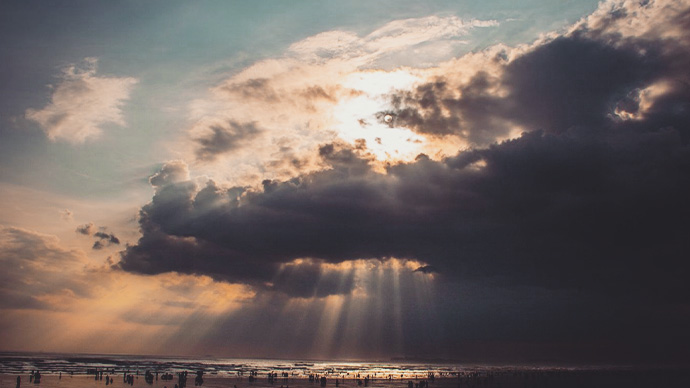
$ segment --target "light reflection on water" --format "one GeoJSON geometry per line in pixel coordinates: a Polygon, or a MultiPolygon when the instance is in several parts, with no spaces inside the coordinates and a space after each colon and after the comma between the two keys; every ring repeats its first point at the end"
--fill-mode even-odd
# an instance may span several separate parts
{"type": "Polygon", "coordinates": [[[395,378],[402,378],[424,376],[428,373],[433,373],[439,376],[472,369],[471,367],[458,365],[425,363],[314,361],[259,359],[197,358],[114,355],[41,354],[17,353],[0,353],[0,374],[18,374],[29,373],[34,370],[39,370],[43,373],[52,374],[62,373],[79,375],[86,374],[89,369],[98,369],[117,374],[142,372],[149,370],[162,372],[171,372],[204,370],[205,374],[224,376],[236,376],[240,374],[248,376],[251,371],[257,372],[259,376],[265,376],[270,372],[287,372],[290,377],[306,377],[311,374],[339,376],[368,375],[378,378],[384,378],[391,375],[395,378]]]}
{"type": "Polygon", "coordinates": [[[421,362],[364,362],[252,359],[198,358],[112,355],[89,355],[30,353],[0,353],[0,388],[14,387],[17,376],[21,376],[21,388],[111,388],[102,380],[94,381],[93,369],[98,369],[114,379],[113,384],[117,387],[130,387],[124,381],[124,374],[136,375],[133,387],[166,388],[175,386],[175,380],[157,380],[147,384],[144,380],[145,371],[149,370],[161,374],[188,371],[192,377],[199,370],[204,372],[204,388],[289,388],[318,388],[318,382],[308,382],[307,377],[311,374],[328,377],[328,388],[338,387],[334,381],[339,378],[339,388],[407,388],[411,383],[414,388],[422,386],[422,380],[430,380],[429,388],[580,388],[690,387],[690,370],[686,367],[631,367],[527,365],[500,365],[421,362]],[[43,376],[39,385],[29,383],[29,373],[38,369],[43,376]],[[358,374],[361,379],[370,376],[368,387],[359,385],[358,374]],[[273,383],[267,379],[268,373],[277,373],[278,377],[273,383]],[[256,372],[257,380],[252,383],[248,378],[251,372],[256,372]]]}

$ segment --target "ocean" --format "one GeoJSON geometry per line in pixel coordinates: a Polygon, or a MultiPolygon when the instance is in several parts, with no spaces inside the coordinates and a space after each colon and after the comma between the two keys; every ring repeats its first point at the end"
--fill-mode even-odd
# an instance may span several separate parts
{"type": "Polygon", "coordinates": [[[35,353],[0,353],[0,387],[15,387],[19,376],[20,387],[47,388],[121,388],[129,386],[143,388],[173,388],[179,381],[179,372],[188,372],[187,387],[193,384],[199,371],[203,380],[202,386],[209,388],[319,388],[323,386],[327,388],[459,388],[482,387],[488,388],[585,387],[643,387],[690,388],[690,369],[684,367],[636,366],[538,365],[501,365],[415,361],[398,361],[376,362],[255,359],[201,357],[180,357],[35,353]],[[41,373],[40,383],[33,382],[32,374],[35,370],[41,373]],[[173,376],[171,380],[163,380],[165,374],[173,376]],[[145,377],[148,370],[151,376],[148,382],[145,377]],[[130,381],[126,382],[126,376],[132,376],[130,381]]]}

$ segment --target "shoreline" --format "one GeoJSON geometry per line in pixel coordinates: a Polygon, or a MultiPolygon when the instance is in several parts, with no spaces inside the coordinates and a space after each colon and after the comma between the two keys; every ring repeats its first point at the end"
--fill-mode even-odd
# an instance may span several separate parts
{"type": "MultiPolygon", "coordinates": [[[[622,370],[567,370],[497,370],[478,372],[468,372],[454,376],[436,377],[432,380],[420,372],[416,377],[406,376],[402,378],[373,378],[366,384],[359,385],[355,376],[337,377],[338,382],[336,386],[336,375],[328,375],[325,386],[304,376],[283,378],[278,376],[271,384],[266,375],[258,376],[252,383],[247,376],[235,376],[211,374],[204,374],[202,388],[410,388],[423,388],[422,382],[426,382],[428,388],[526,388],[613,387],[662,387],[669,388],[690,386],[690,369],[622,370]]],[[[133,378],[132,384],[125,384],[122,373],[108,376],[113,378],[113,384],[106,384],[105,380],[96,380],[93,375],[77,374],[72,376],[63,373],[61,379],[58,373],[42,373],[41,383],[29,383],[29,373],[22,373],[20,388],[125,388],[129,387],[150,388],[174,388],[177,382],[176,378],[166,381],[159,379],[147,384],[142,373],[133,378]]],[[[16,388],[17,374],[1,373],[0,378],[0,387],[16,388]]],[[[191,370],[185,387],[192,388],[194,380],[191,370]]]]}

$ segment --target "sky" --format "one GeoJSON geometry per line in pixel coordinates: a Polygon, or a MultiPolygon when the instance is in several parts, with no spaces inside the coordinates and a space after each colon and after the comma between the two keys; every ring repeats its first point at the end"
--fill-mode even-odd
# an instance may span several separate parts
{"type": "Polygon", "coordinates": [[[0,350],[326,359],[441,359],[477,362],[551,362],[639,364],[687,364],[690,360],[690,203],[690,0],[468,1],[297,2],[183,1],[9,1],[0,3],[0,273],[0,350]]]}

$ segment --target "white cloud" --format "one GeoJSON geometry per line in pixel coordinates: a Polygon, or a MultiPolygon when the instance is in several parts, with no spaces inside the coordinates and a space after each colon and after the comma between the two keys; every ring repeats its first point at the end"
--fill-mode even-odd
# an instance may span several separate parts
{"type": "Polygon", "coordinates": [[[49,104],[40,110],[30,109],[26,110],[26,118],[38,122],[49,138],[54,141],[61,140],[76,144],[94,139],[101,135],[103,125],[110,123],[122,126],[126,125],[121,108],[124,102],[129,99],[130,93],[133,86],[139,80],[129,77],[102,77],[96,75],[97,67],[97,58],[86,58],[82,66],[72,65],[63,69],[61,76],[61,82],[55,87],[49,104]]]}
{"type": "Polygon", "coordinates": [[[688,45],[686,28],[683,24],[683,19],[686,11],[690,4],[689,0],[609,0],[601,3],[595,12],[584,18],[572,27],[571,31],[585,31],[590,34],[602,37],[608,37],[611,44],[619,44],[626,41],[619,37],[631,38],[646,38],[675,40],[677,44],[688,45]]]}
{"type": "MultiPolygon", "coordinates": [[[[463,20],[457,17],[428,17],[391,21],[363,37],[351,31],[336,30],[323,32],[292,44],[284,56],[256,62],[211,89],[208,97],[192,102],[190,118],[194,124],[182,144],[176,144],[174,149],[186,151],[179,156],[192,161],[200,139],[211,139],[213,128],[226,128],[230,122],[243,124],[252,123],[260,130],[240,147],[215,155],[211,164],[206,160],[200,164],[190,164],[195,173],[206,174],[221,182],[244,185],[259,182],[263,179],[285,179],[298,174],[323,168],[315,154],[319,145],[334,141],[352,142],[354,137],[366,139],[370,149],[381,145],[375,142],[374,127],[391,132],[395,131],[378,123],[375,115],[381,108],[383,94],[402,87],[411,87],[410,83],[423,80],[425,70],[399,66],[398,57],[406,57],[405,66],[417,66],[448,59],[457,53],[457,45],[467,43],[461,40],[472,28],[498,25],[495,21],[463,20]],[[355,85],[351,82],[353,78],[366,77],[368,82],[355,85]],[[234,166],[228,173],[227,165],[234,166]]],[[[407,145],[410,135],[391,142],[407,145]]],[[[415,153],[429,151],[415,146],[415,153]]],[[[383,136],[383,145],[391,147],[383,136]]]]}
{"type": "MultiPolygon", "coordinates": [[[[466,21],[454,16],[449,17],[430,16],[422,18],[415,18],[392,21],[362,38],[351,32],[335,31],[324,32],[295,43],[290,47],[290,51],[312,61],[324,60],[336,58],[354,60],[360,65],[372,64],[385,56],[420,45],[436,44],[440,41],[452,40],[467,34],[473,27],[486,27],[499,25],[496,21],[491,20],[487,21],[473,20],[466,21]]],[[[452,42],[445,42],[450,46],[452,42]]]]}

